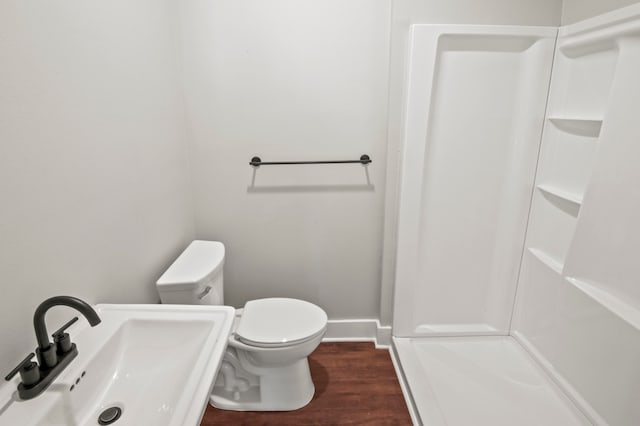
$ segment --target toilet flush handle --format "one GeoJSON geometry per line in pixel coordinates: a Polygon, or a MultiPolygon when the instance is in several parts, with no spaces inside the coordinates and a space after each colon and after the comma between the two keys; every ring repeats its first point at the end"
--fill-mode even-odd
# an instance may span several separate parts
{"type": "Polygon", "coordinates": [[[197,297],[199,301],[209,294],[212,288],[211,286],[207,286],[197,297]]]}

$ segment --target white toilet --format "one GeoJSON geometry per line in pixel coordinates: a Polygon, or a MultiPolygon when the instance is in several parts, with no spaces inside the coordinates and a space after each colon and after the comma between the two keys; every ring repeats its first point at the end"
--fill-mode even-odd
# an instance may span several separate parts
{"type": "MultiPolygon", "coordinates": [[[[238,309],[224,358],[210,397],[211,404],[217,408],[244,411],[286,411],[300,408],[311,402],[315,389],[310,374],[307,357],[320,343],[327,327],[327,315],[320,307],[305,301],[286,298],[269,298],[248,301],[242,309],[238,309]]],[[[225,256],[225,248],[221,242],[196,240],[192,242],[159,279],[156,284],[163,304],[202,304],[223,305],[223,267],[225,256]]]]}

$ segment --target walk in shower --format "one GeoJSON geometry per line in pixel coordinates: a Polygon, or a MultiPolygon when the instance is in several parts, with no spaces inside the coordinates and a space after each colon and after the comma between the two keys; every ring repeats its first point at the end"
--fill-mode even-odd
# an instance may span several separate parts
{"type": "Polygon", "coordinates": [[[640,424],[640,261],[640,230],[636,222],[640,211],[640,167],[636,167],[640,152],[640,81],[640,7],[635,5],[565,27],[414,25],[411,29],[407,80],[392,343],[414,408],[415,420],[429,426],[502,425],[570,425],[605,424],[630,426],[640,424]]]}

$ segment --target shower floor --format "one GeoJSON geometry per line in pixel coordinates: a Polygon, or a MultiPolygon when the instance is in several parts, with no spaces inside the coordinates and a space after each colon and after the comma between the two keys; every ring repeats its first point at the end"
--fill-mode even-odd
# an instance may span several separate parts
{"type": "Polygon", "coordinates": [[[517,342],[508,336],[490,337],[462,337],[394,338],[394,343],[403,372],[422,423],[429,426],[514,426],[567,426],[591,424],[545,374],[517,342]]]}

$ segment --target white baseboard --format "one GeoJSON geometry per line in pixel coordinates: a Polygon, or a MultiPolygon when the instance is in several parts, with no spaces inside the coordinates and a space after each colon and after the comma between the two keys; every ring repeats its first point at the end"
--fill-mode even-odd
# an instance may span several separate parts
{"type": "Polygon", "coordinates": [[[391,342],[391,326],[382,326],[378,319],[351,319],[347,320],[329,320],[326,333],[322,342],[356,342],[361,341],[374,342],[376,347],[379,348],[389,349],[391,342]]]}
{"type": "Polygon", "coordinates": [[[381,326],[376,319],[377,324],[376,345],[377,348],[391,348],[392,336],[392,326],[381,326]]]}

